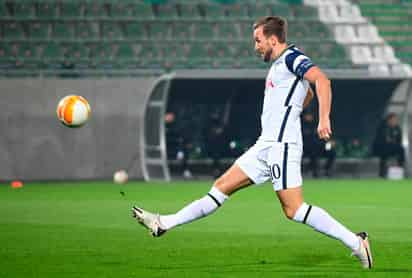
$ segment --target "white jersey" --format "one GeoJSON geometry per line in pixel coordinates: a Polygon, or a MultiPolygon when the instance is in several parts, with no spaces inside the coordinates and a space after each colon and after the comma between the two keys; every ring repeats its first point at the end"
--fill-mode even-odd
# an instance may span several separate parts
{"type": "Polygon", "coordinates": [[[259,140],[286,143],[296,143],[302,146],[302,137],[301,130],[300,115],[303,109],[303,103],[306,96],[309,85],[308,81],[303,79],[304,74],[314,65],[311,60],[292,44],[273,62],[266,78],[265,92],[261,122],[262,131],[259,140]]]}

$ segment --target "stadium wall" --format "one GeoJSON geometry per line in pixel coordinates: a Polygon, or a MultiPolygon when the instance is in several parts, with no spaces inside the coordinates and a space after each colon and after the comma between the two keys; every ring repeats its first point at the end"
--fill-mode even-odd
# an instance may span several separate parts
{"type": "Polygon", "coordinates": [[[0,128],[2,132],[0,139],[0,180],[22,179],[27,180],[62,180],[85,179],[104,179],[111,178],[115,170],[130,167],[129,174],[132,179],[143,179],[139,146],[142,118],[144,114],[144,107],[155,81],[155,77],[143,77],[145,78],[109,79],[4,79],[0,82],[1,99],[0,106],[0,128]],[[57,120],[55,110],[59,99],[68,94],[80,94],[89,100],[92,110],[91,119],[85,126],[75,129],[65,127],[57,120]]]}

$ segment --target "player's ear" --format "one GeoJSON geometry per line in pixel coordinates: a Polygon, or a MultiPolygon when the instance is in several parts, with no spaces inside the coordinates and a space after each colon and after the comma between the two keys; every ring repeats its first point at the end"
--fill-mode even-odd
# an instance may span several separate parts
{"type": "Polygon", "coordinates": [[[270,38],[270,42],[272,46],[275,46],[277,44],[278,40],[276,36],[275,35],[271,35],[270,38]]]}

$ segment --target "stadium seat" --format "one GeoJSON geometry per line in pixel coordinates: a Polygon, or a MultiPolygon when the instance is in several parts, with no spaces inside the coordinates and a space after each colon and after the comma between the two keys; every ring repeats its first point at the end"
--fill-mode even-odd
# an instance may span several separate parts
{"type": "Polygon", "coordinates": [[[108,16],[108,12],[106,8],[104,3],[101,3],[94,1],[93,2],[87,3],[84,8],[84,15],[85,17],[94,18],[105,18],[108,16]]]}
{"type": "Polygon", "coordinates": [[[0,2],[0,17],[5,19],[8,18],[9,15],[6,7],[4,2],[0,2]]]}
{"type": "Polygon", "coordinates": [[[55,3],[47,2],[39,2],[41,3],[37,3],[37,12],[36,14],[37,18],[45,20],[50,19],[55,19],[57,16],[57,7],[55,3]]]}
{"type": "Polygon", "coordinates": [[[157,17],[160,19],[165,20],[176,19],[178,18],[177,9],[176,5],[170,4],[163,4],[157,6],[157,17]]]}
{"type": "Polygon", "coordinates": [[[35,13],[34,11],[35,11],[33,3],[29,2],[26,3],[22,2],[16,2],[18,3],[13,3],[14,15],[15,18],[20,19],[30,19],[34,17],[35,13]]]}
{"type": "Polygon", "coordinates": [[[201,58],[208,57],[209,55],[207,47],[204,43],[191,43],[188,51],[187,56],[192,59],[197,58],[201,58]]]}
{"type": "Polygon", "coordinates": [[[358,27],[358,40],[359,42],[372,43],[381,43],[384,41],[380,37],[376,28],[376,27],[369,25],[362,25],[358,27]]]}
{"type": "Polygon", "coordinates": [[[145,4],[141,3],[143,4],[138,4],[131,6],[134,10],[133,12],[136,19],[153,19],[154,17],[152,7],[153,6],[149,4],[145,4]]]}
{"type": "Polygon", "coordinates": [[[266,15],[275,15],[284,17],[288,19],[292,19],[293,17],[292,11],[289,7],[289,6],[281,4],[270,4],[272,5],[268,5],[269,9],[269,14],[266,15]]]}
{"type": "Polygon", "coordinates": [[[336,25],[334,29],[335,37],[337,42],[344,44],[350,43],[354,43],[358,42],[358,36],[356,35],[354,27],[351,25],[336,25]]]}
{"type": "Polygon", "coordinates": [[[148,25],[149,29],[149,34],[150,38],[159,39],[171,39],[172,27],[169,23],[156,22],[152,22],[148,25]]]}
{"type": "Polygon", "coordinates": [[[40,50],[39,50],[41,57],[46,59],[47,60],[51,60],[55,61],[60,60],[63,56],[62,50],[58,44],[56,43],[48,42],[50,43],[45,43],[39,46],[40,50]]]}
{"type": "Polygon", "coordinates": [[[149,37],[147,35],[146,27],[144,23],[131,22],[127,22],[125,25],[126,37],[129,39],[140,39],[149,37]]]}
{"type": "Polygon", "coordinates": [[[240,37],[239,26],[235,23],[221,23],[217,25],[218,31],[218,37],[222,39],[230,39],[228,40],[239,39],[240,37]]]}
{"type": "Polygon", "coordinates": [[[189,19],[187,20],[194,19],[199,19],[200,17],[199,9],[197,4],[184,3],[186,4],[181,4],[178,6],[180,13],[180,17],[183,19],[189,19]]]}
{"type": "Polygon", "coordinates": [[[268,5],[264,5],[258,4],[256,3],[255,5],[251,5],[250,8],[250,16],[252,20],[255,20],[261,17],[262,17],[273,14],[272,13],[272,11],[268,5]]]}
{"type": "Polygon", "coordinates": [[[193,39],[194,25],[193,23],[189,22],[185,22],[175,21],[173,24],[172,28],[172,32],[173,38],[176,38],[182,40],[188,40],[193,39]]]}
{"type": "Polygon", "coordinates": [[[29,22],[28,27],[29,32],[28,33],[28,37],[31,39],[44,40],[48,40],[49,38],[50,31],[51,29],[49,23],[39,22],[35,21],[37,22],[29,22]]]}
{"type": "Polygon", "coordinates": [[[114,2],[112,2],[110,8],[110,16],[116,19],[126,19],[133,18],[134,16],[134,8],[132,3],[114,2]]]}
{"type": "Polygon", "coordinates": [[[224,19],[225,17],[225,11],[222,5],[214,4],[207,4],[204,6],[205,12],[205,16],[209,19],[224,19]]]}
{"type": "Polygon", "coordinates": [[[60,5],[60,17],[63,18],[67,18],[71,19],[76,18],[81,18],[83,15],[84,5],[78,2],[73,2],[67,1],[69,2],[61,2],[60,5]]]}
{"type": "Polygon", "coordinates": [[[6,22],[2,23],[3,27],[4,37],[6,39],[22,39],[25,37],[24,34],[23,29],[20,23],[16,21],[12,21],[10,22],[6,22]]]}
{"type": "Polygon", "coordinates": [[[211,23],[202,22],[200,23],[195,23],[194,36],[194,38],[199,39],[214,39],[216,38],[215,25],[211,23]]]}
{"type": "Polygon", "coordinates": [[[84,21],[78,21],[75,28],[76,28],[76,37],[80,39],[98,39],[99,37],[99,27],[98,23],[94,22],[84,21]]]}
{"type": "Polygon", "coordinates": [[[225,9],[227,10],[227,14],[229,18],[236,19],[247,19],[249,18],[248,11],[248,6],[245,4],[235,3],[237,4],[227,5],[226,5],[225,9]]]}
{"type": "Polygon", "coordinates": [[[110,21],[105,22],[101,23],[101,38],[105,40],[118,40],[123,38],[123,35],[119,23],[110,21]]]}
{"type": "Polygon", "coordinates": [[[75,28],[73,22],[55,22],[53,26],[52,38],[55,39],[73,39],[75,36],[75,28]]]}
{"type": "Polygon", "coordinates": [[[317,9],[309,6],[299,5],[295,5],[294,7],[293,5],[294,18],[299,19],[303,19],[314,20],[318,19],[318,13],[317,9]]]}
{"type": "Polygon", "coordinates": [[[127,59],[133,59],[135,55],[133,49],[129,43],[122,43],[118,45],[115,55],[116,58],[127,59]]]}
{"type": "Polygon", "coordinates": [[[377,45],[379,46],[374,46],[372,49],[372,51],[375,57],[381,57],[384,62],[389,63],[399,63],[399,59],[396,58],[393,50],[390,46],[384,45],[377,45]]]}

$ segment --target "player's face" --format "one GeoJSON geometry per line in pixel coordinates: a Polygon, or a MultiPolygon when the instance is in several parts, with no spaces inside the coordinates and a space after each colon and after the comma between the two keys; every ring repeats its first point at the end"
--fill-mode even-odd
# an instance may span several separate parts
{"type": "Polygon", "coordinates": [[[271,59],[272,52],[272,48],[270,44],[270,40],[263,34],[263,26],[260,26],[254,30],[255,51],[261,56],[264,61],[265,62],[269,62],[271,59]]]}

